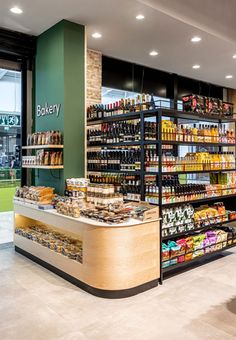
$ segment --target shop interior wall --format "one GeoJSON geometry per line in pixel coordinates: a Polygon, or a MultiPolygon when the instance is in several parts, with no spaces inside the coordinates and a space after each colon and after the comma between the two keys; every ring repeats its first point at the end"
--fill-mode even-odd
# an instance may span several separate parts
{"type": "Polygon", "coordinates": [[[84,176],[84,141],[85,119],[85,31],[83,26],[63,20],[38,37],[37,42],[37,48],[35,68],[35,109],[34,113],[35,123],[35,131],[39,131],[58,130],[62,132],[64,139],[64,170],[36,170],[35,179],[36,185],[46,185],[55,187],[57,192],[63,193],[64,189],[64,182],[66,178],[84,176]],[[37,105],[45,106],[46,104],[51,105],[60,104],[61,107],[59,115],[54,114],[42,116],[37,116],[36,111],[37,105]]]}

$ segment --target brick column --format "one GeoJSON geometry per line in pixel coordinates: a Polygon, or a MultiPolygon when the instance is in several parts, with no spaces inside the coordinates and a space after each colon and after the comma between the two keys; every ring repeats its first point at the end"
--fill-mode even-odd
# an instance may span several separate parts
{"type": "Polygon", "coordinates": [[[101,100],[102,90],[101,92],[102,86],[102,56],[101,52],[90,50],[88,48],[87,53],[87,106],[95,104],[100,104],[102,99],[101,100]]]}

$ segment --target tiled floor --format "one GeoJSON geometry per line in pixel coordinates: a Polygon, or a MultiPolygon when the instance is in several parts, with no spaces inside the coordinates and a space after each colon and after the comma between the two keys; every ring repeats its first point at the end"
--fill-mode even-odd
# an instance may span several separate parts
{"type": "Polygon", "coordinates": [[[198,340],[223,340],[236,339],[236,250],[227,251],[219,259],[165,281],[164,285],[130,298],[118,300],[110,300],[98,298],[88,294],[20,255],[14,253],[13,248],[0,249],[0,340],[45,340],[58,339],[75,340],[79,339],[114,340],[150,339],[171,340],[179,339],[198,340]]]}
{"type": "Polygon", "coordinates": [[[11,242],[13,242],[13,212],[3,212],[5,213],[0,213],[0,244],[11,242]]]}

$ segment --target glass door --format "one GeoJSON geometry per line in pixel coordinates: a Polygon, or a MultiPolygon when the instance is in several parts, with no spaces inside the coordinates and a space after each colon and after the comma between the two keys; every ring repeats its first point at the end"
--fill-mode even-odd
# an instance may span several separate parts
{"type": "Polygon", "coordinates": [[[0,63],[0,244],[4,243],[13,242],[13,197],[17,186],[19,186],[21,182],[21,124],[22,120],[21,111],[21,72],[17,68],[15,69],[2,68],[0,63]]]}

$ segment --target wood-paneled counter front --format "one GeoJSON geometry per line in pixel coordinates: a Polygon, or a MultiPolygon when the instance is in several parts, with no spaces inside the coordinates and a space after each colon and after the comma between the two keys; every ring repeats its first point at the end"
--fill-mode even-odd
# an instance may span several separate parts
{"type": "Polygon", "coordinates": [[[31,240],[16,234],[14,236],[15,250],[37,262],[80,287],[88,292],[101,297],[114,298],[128,297],[156,286],[160,277],[160,229],[159,220],[141,222],[134,219],[118,225],[110,225],[105,223],[94,221],[84,217],[76,218],[67,217],[59,214],[54,210],[41,210],[27,203],[14,202],[15,220],[15,227],[24,227],[32,225],[43,225],[68,234],[82,241],[83,255],[83,262],[80,263],[39,244],[31,240]]]}

